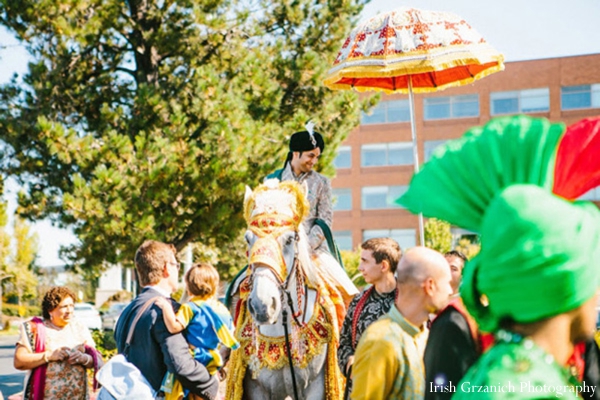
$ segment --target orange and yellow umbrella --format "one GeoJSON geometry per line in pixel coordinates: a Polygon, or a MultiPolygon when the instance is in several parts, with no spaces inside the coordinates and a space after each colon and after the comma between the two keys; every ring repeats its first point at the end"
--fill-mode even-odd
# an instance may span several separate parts
{"type": "Polygon", "coordinates": [[[435,92],[449,87],[464,85],[504,69],[504,57],[491,46],[463,19],[452,13],[420,10],[412,8],[401,8],[390,12],[382,13],[366,21],[353,30],[344,43],[323,84],[333,89],[355,89],[359,91],[375,90],[376,91],[408,93],[411,89],[415,93],[435,92]]]}
{"type": "MultiPolygon", "coordinates": [[[[447,12],[426,11],[413,8],[400,8],[393,11],[379,14],[356,27],[345,41],[323,83],[331,89],[354,89],[358,91],[382,91],[388,93],[408,93],[411,123],[414,165],[415,172],[419,171],[416,129],[414,119],[414,104],[413,93],[435,92],[450,87],[467,84],[504,69],[504,57],[487,43],[467,22],[455,14],[447,12]]],[[[424,244],[423,218],[419,213],[419,223],[420,243],[424,244]]]]}

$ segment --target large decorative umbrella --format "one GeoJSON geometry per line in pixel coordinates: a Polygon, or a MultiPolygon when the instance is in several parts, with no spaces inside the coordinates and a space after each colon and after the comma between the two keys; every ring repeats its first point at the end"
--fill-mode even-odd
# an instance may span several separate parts
{"type": "MultiPolygon", "coordinates": [[[[344,43],[332,67],[324,80],[325,85],[333,89],[354,89],[360,91],[382,91],[388,93],[408,93],[415,172],[419,172],[419,164],[415,123],[413,93],[423,93],[439,91],[449,87],[464,85],[504,69],[503,56],[491,47],[468,23],[454,13],[418,10],[413,8],[401,8],[393,11],[379,14],[363,23],[354,29],[344,43]]],[[[419,230],[421,244],[424,244],[423,219],[419,213],[419,230]]]]}

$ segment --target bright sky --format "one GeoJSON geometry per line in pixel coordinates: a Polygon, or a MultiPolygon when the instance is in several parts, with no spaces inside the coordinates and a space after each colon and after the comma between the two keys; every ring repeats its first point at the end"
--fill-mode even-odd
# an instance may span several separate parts
{"type": "MultiPolygon", "coordinates": [[[[600,53],[600,0],[429,0],[373,0],[364,8],[363,15],[365,19],[401,6],[415,7],[426,10],[449,11],[461,16],[493,46],[505,55],[506,61],[513,61],[568,56],[584,54],[600,53]]],[[[72,243],[76,240],[71,232],[57,229],[46,222],[34,224],[34,230],[39,234],[41,250],[38,262],[42,267],[63,264],[58,257],[58,250],[61,245],[72,243]]],[[[0,84],[8,81],[14,72],[22,73],[26,70],[27,52],[6,31],[0,28],[0,84]]],[[[14,197],[18,188],[13,184],[9,184],[7,197],[14,209],[14,197]]]]}

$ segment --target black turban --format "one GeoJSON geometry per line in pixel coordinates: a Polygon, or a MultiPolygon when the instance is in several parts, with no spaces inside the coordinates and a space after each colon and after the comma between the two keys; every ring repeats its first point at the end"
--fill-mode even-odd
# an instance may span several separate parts
{"type": "Polygon", "coordinates": [[[293,156],[293,152],[299,152],[310,151],[318,147],[322,153],[325,147],[325,143],[321,134],[317,132],[313,132],[312,138],[308,131],[301,131],[293,134],[290,139],[289,146],[289,150],[286,160],[284,164],[284,169],[286,164],[292,160],[293,156]]]}
{"type": "Polygon", "coordinates": [[[291,152],[298,152],[309,151],[314,149],[318,147],[322,153],[325,146],[323,138],[321,134],[317,132],[313,132],[313,138],[308,131],[295,132],[291,137],[289,144],[289,148],[291,152]]]}

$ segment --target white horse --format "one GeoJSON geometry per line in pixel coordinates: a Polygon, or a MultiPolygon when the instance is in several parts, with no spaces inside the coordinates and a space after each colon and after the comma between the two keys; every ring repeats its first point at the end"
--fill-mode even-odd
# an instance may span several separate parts
{"type": "Polygon", "coordinates": [[[246,237],[249,248],[249,277],[241,286],[241,299],[236,318],[236,335],[242,346],[232,354],[226,398],[259,400],[276,399],[340,399],[343,394],[343,378],[337,365],[337,349],[340,325],[345,309],[339,293],[329,277],[332,266],[321,268],[314,265],[317,258],[311,258],[307,238],[301,223],[309,210],[304,188],[296,183],[269,180],[252,192],[247,188],[244,210],[248,226],[246,237]]]}

